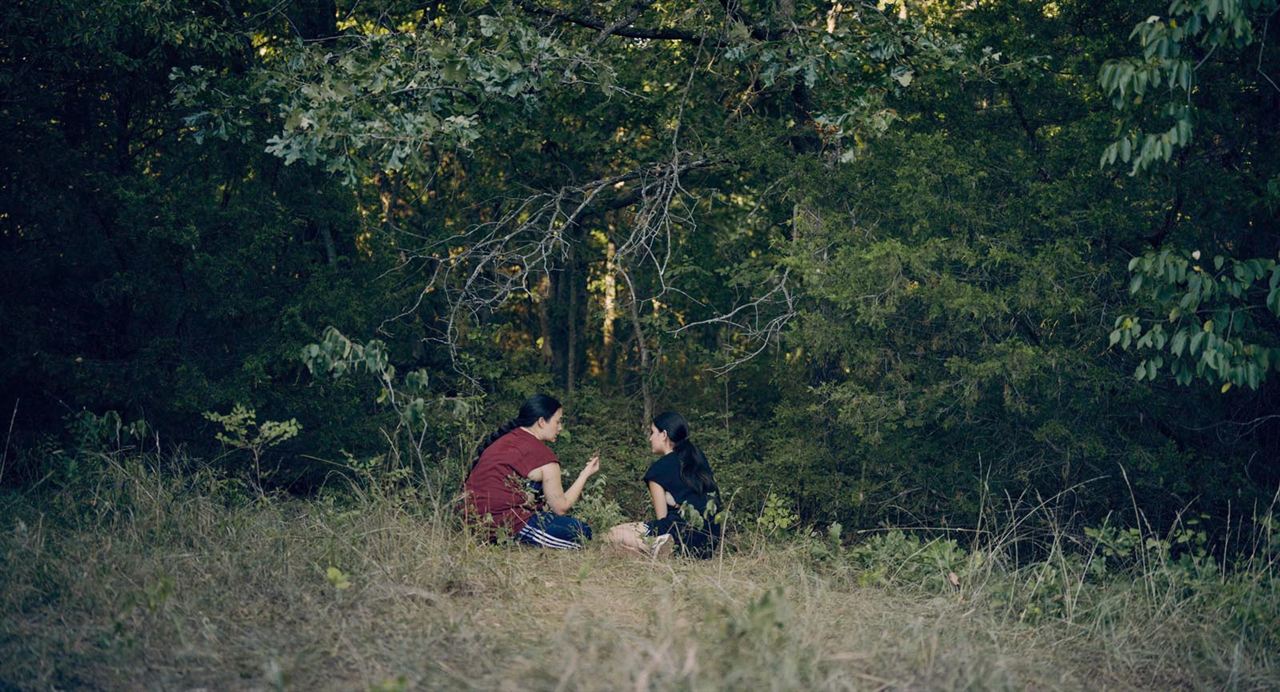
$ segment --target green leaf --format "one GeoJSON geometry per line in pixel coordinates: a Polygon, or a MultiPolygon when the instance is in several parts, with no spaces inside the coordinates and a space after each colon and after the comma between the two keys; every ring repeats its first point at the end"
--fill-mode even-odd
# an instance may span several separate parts
{"type": "Polygon", "coordinates": [[[1205,331],[1198,331],[1190,337],[1190,355],[1195,356],[1200,352],[1200,348],[1205,336],[1205,331]]]}
{"type": "Polygon", "coordinates": [[[347,575],[337,567],[331,566],[326,569],[326,578],[336,590],[344,590],[350,588],[351,584],[347,575]]]}

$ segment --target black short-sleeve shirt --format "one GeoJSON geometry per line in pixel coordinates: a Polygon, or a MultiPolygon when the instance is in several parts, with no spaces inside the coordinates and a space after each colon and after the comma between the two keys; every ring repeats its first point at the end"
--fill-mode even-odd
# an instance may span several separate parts
{"type": "Polygon", "coordinates": [[[673,497],[678,505],[688,503],[700,512],[705,512],[708,499],[707,494],[697,492],[685,482],[680,473],[680,461],[678,453],[672,452],[660,458],[654,462],[643,476],[643,481],[654,481],[673,497]]]}

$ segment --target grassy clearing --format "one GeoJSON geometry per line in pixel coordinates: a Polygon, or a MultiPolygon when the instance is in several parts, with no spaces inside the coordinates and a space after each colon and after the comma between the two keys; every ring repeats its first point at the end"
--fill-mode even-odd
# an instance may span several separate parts
{"type": "Polygon", "coordinates": [[[592,547],[578,555],[479,543],[460,533],[449,513],[412,498],[365,497],[313,500],[246,500],[206,474],[180,482],[135,466],[114,465],[88,488],[0,498],[0,612],[0,682],[24,688],[406,688],[555,689],[1204,688],[1280,688],[1275,650],[1277,585],[1270,561],[1228,576],[1213,572],[1190,583],[1167,563],[1101,575],[1089,560],[1066,556],[1014,570],[994,551],[967,553],[894,535],[854,546],[810,537],[780,542],[742,531],[734,550],[713,561],[645,562],[592,547]]]}

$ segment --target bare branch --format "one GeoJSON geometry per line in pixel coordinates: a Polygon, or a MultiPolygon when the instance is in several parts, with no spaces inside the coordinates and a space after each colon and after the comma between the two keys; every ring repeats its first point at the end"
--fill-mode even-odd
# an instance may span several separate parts
{"type": "Polygon", "coordinates": [[[608,37],[616,32],[628,27],[638,19],[641,14],[652,5],[655,0],[639,0],[633,4],[630,12],[621,19],[608,27],[602,30],[593,43],[594,46],[598,46],[605,41],[608,37]]]}
{"type": "Polygon", "coordinates": [[[456,363],[461,320],[477,318],[481,313],[496,310],[512,297],[531,295],[534,277],[546,275],[567,258],[572,231],[589,214],[640,204],[635,216],[640,220],[625,246],[627,252],[651,259],[664,272],[671,249],[660,259],[654,255],[653,244],[655,236],[663,233],[669,246],[672,221],[666,210],[679,189],[680,173],[711,166],[716,162],[679,151],[671,161],[651,164],[627,172],[578,185],[566,186],[552,192],[539,192],[510,203],[499,217],[429,244],[412,253],[412,260],[423,262],[428,276],[414,303],[391,320],[407,316],[420,307],[427,294],[440,290],[446,306],[438,340],[448,345],[456,363]],[[635,182],[635,190],[610,199],[611,193],[635,182]]]}
{"type": "Polygon", "coordinates": [[[1270,19],[1278,12],[1280,12],[1280,7],[1269,15],[1264,22],[1264,26],[1260,42],[1256,70],[1275,90],[1280,91],[1280,88],[1263,69],[1263,55],[1266,44],[1266,40],[1270,19]]]}
{"type": "MultiPolygon", "coordinates": [[[[445,306],[436,340],[447,345],[457,368],[462,325],[500,307],[512,298],[533,295],[537,277],[548,275],[567,259],[575,228],[588,216],[633,206],[624,234],[616,240],[615,269],[628,286],[632,297],[632,318],[641,340],[641,378],[650,377],[652,345],[640,331],[638,306],[673,291],[707,307],[669,281],[677,233],[697,228],[693,212],[695,195],[684,187],[681,176],[689,171],[709,167],[718,162],[676,149],[668,161],[652,163],[627,172],[510,201],[498,217],[432,243],[413,253],[413,260],[422,262],[428,275],[415,303],[397,317],[403,317],[418,309],[428,293],[439,291],[445,306]],[[646,297],[636,294],[635,272],[643,265],[657,282],[654,294],[646,297]]],[[[748,352],[712,370],[722,375],[754,357],[775,341],[796,312],[788,273],[784,271],[765,293],[716,316],[684,325],[667,333],[675,336],[695,327],[716,325],[733,331],[748,352]]]]}
{"type": "Polygon", "coordinates": [[[723,314],[686,324],[673,331],[675,335],[692,328],[715,325],[727,327],[735,331],[747,344],[748,352],[726,363],[711,369],[714,373],[723,375],[759,355],[770,344],[776,342],[782,330],[796,314],[794,297],[788,283],[790,270],[786,269],[772,288],[762,295],[723,314]]]}

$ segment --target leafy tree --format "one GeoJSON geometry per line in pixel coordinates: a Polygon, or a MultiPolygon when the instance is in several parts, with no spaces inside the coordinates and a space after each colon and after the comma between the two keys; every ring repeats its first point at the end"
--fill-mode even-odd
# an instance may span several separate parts
{"type": "Polygon", "coordinates": [[[229,88],[237,88],[255,59],[253,35],[285,23],[265,5],[156,4],[141,12],[131,6],[65,0],[55,3],[8,2],[1,11],[6,48],[0,56],[0,78],[7,86],[4,113],[0,232],[0,291],[23,299],[4,302],[0,329],[10,354],[0,370],[0,388],[17,400],[19,429],[57,429],[59,419],[82,409],[114,410],[150,421],[166,443],[210,443],[213,434],[199,425],[201,411],[250,401],[274,418],[309,417],[319,409],[345,423],[338,438],[360,431],[359,410],[302,397],[291,382],[300,368],[296,350],[328,323],[368,328],[380,317],[365,308],[386,290],[375,280],[393,258],[362,239],[354,197],[321,174],[294,168],[261,151],[264,121],[238,139],[194,143],[186,110],[174,107],[171,74],[200,64],[229,76],[229,88]]]}
{"type": "MultiPolygon", "coordinates": [[[[49,7],[20,2],[4,6],[0,78],[13,96],[4,101],[0,288],[27,299],[0,305],[7,358],[0,379],[18,398],[29,430],[55,430],[62,415],[86,409],[145,419],[172,442],[210,443],[214,432],[198,414],[242,403],[272,420],[298,420],[304,432],[267,452],[274,482],[301,488],[321,482],[333,462],[425,478],[432,459],[466,454],[475,406],[493,418],[534,389],[553,388],[585,424],[567,447],[616,446],[627,474],[644,464],[633,446],[636,426],[663,405],[687,412],[737,508],[767,507],[860,527],[885,521],[972,525],[985,506],[1053,502],[1084,517],[1101,517],[1136,493],[1154,521],[1169,520],[1194,500],[1218,515],[1274,491],[1275,424],[1275,214],[1274,55],[1264,51],[1271,2],[1173,3],[1166,19],[1147,20],[1164,5],[1114,2],[641,2],[619,7],[544,0],[431,2],[163,3],[146,12],[60,0],[61,23],[45,22],[49,7]],[[299,355],[342,362],[360,345],[372,377],[327,377],[328,365],[306,373],[299,355]],[[413,463],[392,463],[388,440],[413,463]],[[1126,166],[1097,166],[1098,152],[1126,166]],[[1213,388],[1177,388],[1203,377],[1213,388]]],[[[616,483],[619,504],[639,512],[643,498],[616,483]]]]}
{"type": "Polygon", "coordinates": [[[1274,163],[1278,152],[1274,125],[1280,106],[1275,51],[1266,52],[1267,28],[1278,7],[1274,0],[1247,0],[1240,2],[1178,0],[1169,4],[1165,18],[1154,14],[1135,26],[1131,35],[1142,48],[1142,56],[1108,61],[1098,78],[1119,114],[1121,138],[1105,147],[1102,163],[1130,162],[1132,174],[1169,164],[1175,191],[1165,222],[1151,240],[1151,249],[1130,261],[1130,292],[1140,301],[1141,313],[1117,316],[1110,343],[1148,353],[1135,370],[1135,377],[1153,380],[1166,369],[1180,385],[1203,379],[1226,391],[1234,385],[1258,390],[1280,363],[1280,273],[1276,260],[1280,247],[1275,211],[1280,205],[1280,171],[1274,163]],[[1223,172],[1225,184],[1202,188],[1187,185],[1223,172]],[[1170,125],[1165,132],[1145,132],[1162,119],[1170,125]]]}

